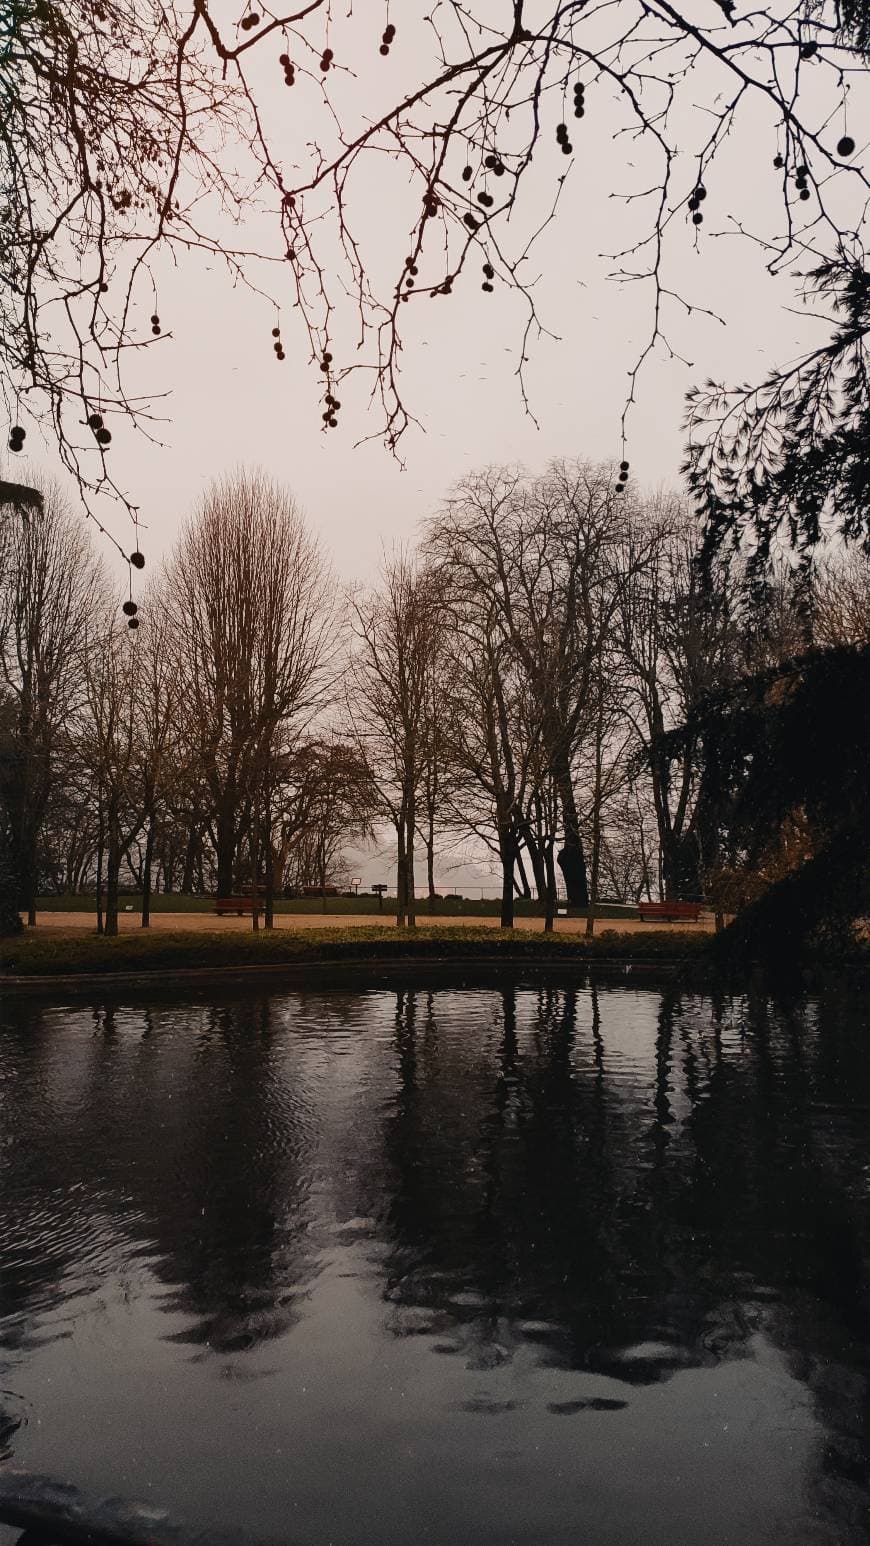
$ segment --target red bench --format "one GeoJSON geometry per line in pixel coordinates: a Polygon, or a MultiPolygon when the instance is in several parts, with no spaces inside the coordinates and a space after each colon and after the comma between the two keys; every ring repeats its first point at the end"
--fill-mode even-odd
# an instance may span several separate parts
{"type": "MultiPolygon", "coordinates": [[[[254,910],[255,898],[251,895],[220,898],[215,898],[214,910],[218,917],[233,913],[241,917],[246,913],[252,914],[254,910]]],[[[258,910],[262,910],[262,903],[258,901],[258,910]]]]}
{"type": "Polygon", "coordinates": [[[686,901],[665,901],[663,902],[640,902],[638,906],[639,918],[644,921],[697,922],[701,914],[703,904],[686,901]]]}

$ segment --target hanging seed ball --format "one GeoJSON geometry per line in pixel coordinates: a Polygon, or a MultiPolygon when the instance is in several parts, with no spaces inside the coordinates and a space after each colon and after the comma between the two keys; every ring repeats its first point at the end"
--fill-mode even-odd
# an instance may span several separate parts
{"type": "Polygon", "coordinates": [[[493,168],[494,176],[500,177],[504,175],[505,171],[504,165],[499,159],[493,168]]]}
{"type": "Polygon", "coordinates": [[[280,329],[278,326],[274,326],[271,331],[273,338],[280,338],[280,329]]]}
{"type": "Polygon", "coordinates": [[[784,165],[784,159],[781,154],[777,154],[772,162],[775,169],[782,169],[784,165]]]}
{"type": "Polygon", "coordinates": [[[276,351],[276,357],[278,361],[283,361],[286,357],[285,352],[282,347],[276,351]]]}
{"type": "Polygon", "coordinates": [[[629,475],[627,471],[621,470],[619,474],[619,481],[622,485],[627,481],[629,475]]]}
{"type": "Polygon", "coordinates": [[[471,213],[467,213],[463,218],[466,225],[471,231],[475,231],[479,228],[479,224],[475,217],[471,213]]]}
{"type": "Polygon", "coordinates": [[[463,182],[469,182],[473,176],[473,170],[470,165],[466,165],[461,173],[463,182]]]}
{"type": "Polygon", "coordinates": [[[493,292],[494,288],[493,284],[487,281],[484,281],[481,286],[481,288],[484,292],[491,293],[493,292]]]}
{"type": "Polygon", "coordinates": [[[707,195],[706,187],[699,183],[694,190],[694,196],[699,203],[706,199],[707,195]]]}
{"type": "Polygon", "coordinates": [[[573,151],[573,146],[570,141],[564,140],[561,147],[564,155],[571,155],[573,151]]]}
{"type": "Polygon", "coordinates": [[[103,419],[101,415],[95,412],[89,415],[87,422],[89,427],[94,431],[101,429],[103,426],[103,419]]]}
{"type": "Polygon", "coordinates": [[[494,267],[488,262],[483,265],[482,272],[486,278],[490,280],[494,278],[494,267]]]}
{"type": "Polygon", "coordinates": [[[285,74],[285,84],[291,88],[295,83],[295,74],[292,66],[285,74]]]}
{"type": "Polygon", "coordinates": [[[484,159],[484,166],[490,170],[494,170],[498,163],[497,156],[490,154],[484,159]]]}
{"type": "Polygon", "coordinates": [[[144,568],[145,564],[145,559],[143,554],[138,550],[131,553],[129,560],[130,564],[138,569],[144,568]]]}
{"type": "Polygon", "coordinates": [[[700,211],[696,211],[692,217],[692,221],[694,225],[699,226],[703,221],[703,215],[700,211]]]}
{"type": "Polygon", "coordinates": [[[329,366],[333,362],[333,357],[331,353],[327,351],[325,351],[322,358],[325,365],[329,366]]]}
{"type": "Polygon", "coordinates": [[[133,616],[128,619],[128,628],[132,630],[138,629],[139,625],[139,621],[137,617],[133,616]]]}
{"type": "Polygon", "coordinates": [[[389,45],[382,43],[379,48],[379,52],[381,56],[385,56],[389,55],[390,51],[389,45]]]}
{"type": "Polygon", "coordinates": [[[160,323],[160,319],[159,314],[154,313],[156,314],[152,314],[150,320],[152,325],[157,325],[160,323]]]}
{"type": "Polygon", "coordinates": [[[800,200],[805,201],[809,200],[811,196],[811,191],[806,187],[802,187],[799,193],[800,200]]]}
{"type": "Polygon", "coordinates": [[[478,195],[478,201],[483,207],[488,208],[494,204],[494,200],[492,196],[485,192],[478,195]]]}
{"type": "Polygon", "coordinates": [[[383,36],[383,41],[389,44],[394,40],[396,33],[396,27],[392,24],[388,24],[385,29],[383,36]]]}
{"type": "Polygon", "coordinates": [[[556,140],[560,143],[567,139],[568,130],[565,123],[560,123],[556,129],[556,140]]]}
{"type": "Polygon", "coordinates": [[[410,277],[405,280],[406,288],[410,289],[414,287],[415,280],[410,277]]]}
{"type": "Polygon", "coordinates": [[[856,147],[854,139],[851,136],[845,135],[838,142],[837,147],[837,153],[842,157],[850,157],[854,152],[856,147]]]}
{"type": "Polygon", "coordinates": [[[418,268],[412,261],[408,266],[408,270],[409,274],[416,277],[418,273],[418,268]]]}
{"type": "Polygon", "coordinates": [[[122,612],[129,617],[135,616],[138,610],[138,607],[136,602],[132,600],[126,600],[122,606],[122,612]]]}
{"type": "Polygon", "coordinates": [[[625,487],[623,483],[617,483],[614,487],[613,493],[618,494],[623,494],[625,490],[625,487]]]}
{"type": "Polygon", "coordinates": [[[800,52],[801,59],[810,59],[818,52],[818,43],[813,40],[809,40],[801,45],[800,52]]]}
{"type": "Polygon", "coordinates": [[[159,324],[154,324],[151,329],[153,336],[159,336],[161,332],[161,328],[159,324]]]}
{"type": "Polygon", "coordinates": [[[333,51],[327,48],[324,51],[320,61],[320,68],[324,73],[328,71],[333,60],[333,51]]]}
{"type": "Polygon", "coordinates": [[[619,465],[619,472],[627,474],[630,469],[630,463],[626,460],[622,460],[619,465]]]}
{"type": "Polygon", "coordinates": [[[687,200],[687,208],[691,211],[697,210],[698,206],[698,202],[696,197],[693,195],[687,200]]]}
{"type": "Polygon", "coordinates": [[[290,57],[285,53],[279,56],[279,63],[287,70],[290,66],[290,57]]]}
{"type": "Polygon", "coordinates": [[[808,173],[808,168],[806,164],[801,164],[796,170],[795,174],[797,181],[806,180],[808,173]]]}
{"type": "Polygon", "coordinates": [[[103,428],[96,432],[95,437],[98,443],[102,446],[106,446],[111,443],[112,436],[110,430],[103,428]]]}
{"type": "Polygon", "coordinates": [[[575,107],[574,114],[575,118],[582,118],[585,114],[585,109],[581,103],[578,103],[575,107]]]}

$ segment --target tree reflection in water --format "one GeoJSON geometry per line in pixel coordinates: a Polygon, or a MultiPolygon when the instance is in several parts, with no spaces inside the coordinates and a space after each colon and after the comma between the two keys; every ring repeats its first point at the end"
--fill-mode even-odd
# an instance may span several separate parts
{"type": "MultiPolygon", "coordinates": [[[[264,1348],[290,1381],[256,1419],[266,1425],[301,1420],[287,1393],[329,1346],[328,1289],[372,1344],[356,1371],[362,1412],[377,1411],[378,1336],[408,1347],[422,1386],[428,1359],[459,1375],[458,1414],[498,1414],[522,1406],[513,1369],[552,1371],[548,1412],[619,1414],[642,1388],[663,1387],[680,1371],[718,1368],[755,1357],[761,1340],[779,1350],[810,1396],[825,1441],[811,1479],[814,1512],[842,1541],[860,1538],[867,1498],[870,1215],[870,1045],[862,999],[840,991],[782,1006],[758,993],[739,998],[566,983],[543,974],[494,987],[290,994],[205,1004],[169,1000],[55,1009],[19,1003],[0,1036],[0,1118],[2,1129],[0,1344],[24,1387],[30,1352],[74,1333],[77,1315],[98,1305],[107,1280],[158,1310],[180,1359],[220,1359],[222,1369],[244,1378],[264,1348]],[[377,1325],[359,1309],[368,1302],[383,1309],[377,1325]]],[[[0,1396],[0,1443],[14,1453],[22,1408],[0,1396]]],[[[327,1389],[318,1410],[325,1443],[334,1417],[327,1389]]]]}

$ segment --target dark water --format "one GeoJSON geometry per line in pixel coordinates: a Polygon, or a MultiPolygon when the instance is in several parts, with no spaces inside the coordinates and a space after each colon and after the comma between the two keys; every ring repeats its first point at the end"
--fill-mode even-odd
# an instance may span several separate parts
{"type": "Polygon", "coordinates": [[[507,987],[285,992],[204,1002],[170,999],[53,1006],[8,1001],[0,1041],[0,1410],[3,1460],[96,1491],[147,1499],[200,1529],[234,1526],[304,1546],[404,1546],[411,1542],[572,1546],[867,1542],[870,1444],[870,1024],[860,996],[844,989],[782,1009],[762,998],[719,1000],[645,988],[600,987],[527,977],[507,987]]]}

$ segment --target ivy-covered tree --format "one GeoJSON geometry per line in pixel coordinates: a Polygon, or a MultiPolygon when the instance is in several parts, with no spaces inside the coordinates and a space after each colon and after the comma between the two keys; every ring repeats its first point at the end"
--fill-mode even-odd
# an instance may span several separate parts
{"type": "Polygon", "coordinates": [[[722,854],[753,877],[778,841],[798,821],[808,838],[792,866],[766,886],[739,914],[723,939],[728,953],[770,961],[789,961],[820,936],[847,938],[856,920],[870,914],[870,837],[867,814],[870,803],[870,647],[841,647],[807,652],[795,660],[752,675],[701,705],[692,724],[673,734],[674,744],[689,733],[703,745],[702,787],[709,808],[717,813],[722,854]]]}

